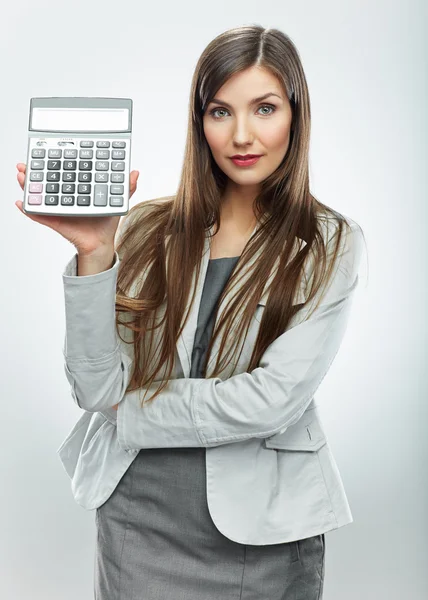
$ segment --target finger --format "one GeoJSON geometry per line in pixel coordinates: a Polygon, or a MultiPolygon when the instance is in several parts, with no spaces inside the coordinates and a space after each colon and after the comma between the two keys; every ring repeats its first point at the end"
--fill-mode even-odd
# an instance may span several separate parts
{"type": "Polygon", "coordinates": [[[15,202],[15,204],[22,213],[30,219],[40,223],[42,221],[38,220],[41,218],[38,215],[34,216],[28,213],[25,213],[23,209],[23,202],[20,200],[19,200],[15,202]]]}
{"type": "Polygon", "coordinates": [[[41,223],[40,217],[38,216],[34,216],[30,214],[24,212],[23,207],[23,202],[20,200],[19,200],[15,202],[15,204],[21,212],[23,214],[32,220],[36,222],[38,222],[42,224],[47,224],[45,223],[41,223]]]}
{"type": "Polygon", "coordinates": [[[139,176],[139,172],[137,171],[132,171],[130,175],[130,190],[133,194],[135,192],[137,185],[137,181],[139,176]]]}
{"type": "Polygon", "coordinates": [[[25,179],[25,174],[21,173],[18,173],[17,176],[18,182],[21,188],[24,189],[25,179]]]}
{"type": "Polygon", "coordinates": [[[18,171],[21,172],[25,173],[26,169],[26,164],[24,163],[18,163],[16,166],[18,171]]]}

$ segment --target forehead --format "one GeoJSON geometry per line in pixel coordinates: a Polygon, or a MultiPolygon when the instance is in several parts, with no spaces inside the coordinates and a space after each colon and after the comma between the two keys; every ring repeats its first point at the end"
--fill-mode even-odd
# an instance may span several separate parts
{"type": "Polygon", "coordinates": [[[285,98],[283,87],[277,77],[270,71],[265,68],[259,67],[253,67],[232,75],[217,91],[215,96],[220,97],[226,100],[232,98],[240,100],[250,100],[256,96],[260,96],[268,92],[273,92],[285,98]]]}

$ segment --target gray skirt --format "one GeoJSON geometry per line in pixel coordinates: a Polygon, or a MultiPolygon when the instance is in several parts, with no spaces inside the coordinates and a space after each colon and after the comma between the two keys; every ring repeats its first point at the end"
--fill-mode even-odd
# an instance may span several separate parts
{"type": "Polygon", "coordinates": [[[323,534],[292,542],[261,546],[240,544],[224,536],[214,525],[208,509],[206,491],[205,448],[141,449],[108,500],[96,510],[97,536],[94,573],[94,600],[220,600],[321,600],[323,591],[325,552],[325,539],[323,534]]]}

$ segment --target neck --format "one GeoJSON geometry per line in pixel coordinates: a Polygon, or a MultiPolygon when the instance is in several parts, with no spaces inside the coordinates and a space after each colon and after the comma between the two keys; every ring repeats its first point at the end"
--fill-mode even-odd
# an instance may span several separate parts
{"type": "Polygon", "coordinates": [[[253,203],[255,196],[255,191],[251,192],[246,188],[240,187],[232,191],[227,190],[221,201],[221,210],[220,208],[221,222],[224,224],[233,225],[244,233],[249,229],[253,229],[257,221],[253,208],[253,203]]]}

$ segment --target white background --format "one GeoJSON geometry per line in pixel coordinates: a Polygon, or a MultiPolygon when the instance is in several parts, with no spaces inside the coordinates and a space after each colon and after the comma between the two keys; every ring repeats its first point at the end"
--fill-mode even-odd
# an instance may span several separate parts
{"type": "Polygon", "coordinates": [[[131,168],[140,170],[139,187],[130,204],[175,193],[183,158],[191,77],[201,52],[216,35],[231,27],[247,24],[277,27],[289,35],[299,50],[310,89],[312,120],[310,164],[311,190],[318,199],[357,221],[365,232],[368,254],[368,278],[361,279],[344,343],[317,395],[324,424],[342,476],[355,522],[326,535],[326,574],[323,600],[423,600],[428,597],[427,375],[427,75],[427,4],[421,0],[382,1],[354,0],[343,1],[201,2],[74,1],[66,4],[47,0],[2,3],[0,49],[2,142],[0,149],[3,224],[0,249],[2,258],[1,307],[1,472],[0,597],[5,599],[66,600],[92,599],[95,538],[94,512],[86,512],[73,501],[69,480],[55,451],[82,413],[72,400],[63,369],[62,351],[65,322],[62,273],[75,248],[52,230],[34,222],[14,205],[23,196],[16,179],[16,163],[26,161],[29,99],[36,96],[93,96],[133,98],[134,102],[133,137],[131,168]]]}

